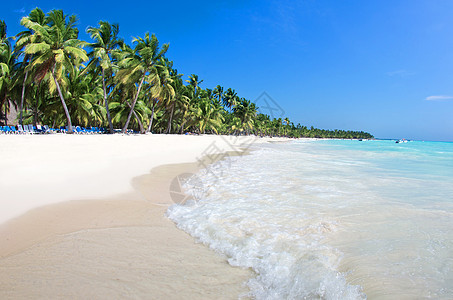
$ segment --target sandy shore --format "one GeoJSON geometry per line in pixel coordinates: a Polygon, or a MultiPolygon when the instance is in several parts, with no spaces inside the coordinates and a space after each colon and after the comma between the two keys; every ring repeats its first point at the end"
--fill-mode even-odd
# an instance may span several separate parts
{"type": "Polygon", "coordinates": [[[159,135],[135,136],[89,136],[48,135],[44,136],[0,136],[0,192],[0,299],[34,298],[104,298],[231,299],[248,293],[244,283],[251,275],[251,271],[230,267],[224,258],[195,242],[191,237],[179,230],[164,215],[168,206],[174,203],[169,191],[171,181],[180,174],[194,172],[204,165],[199,163],[201,158],[210,155],[205,163],[221,158],[226,151],[238,151],[251,145],[267,141],[267,139],[235,138],[231,137],[159,135]]]}

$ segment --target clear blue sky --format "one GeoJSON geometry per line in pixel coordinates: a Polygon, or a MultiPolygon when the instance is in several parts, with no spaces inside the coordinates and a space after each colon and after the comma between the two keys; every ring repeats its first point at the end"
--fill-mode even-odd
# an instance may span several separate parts
{"type": "Polygon", "coordinates": [[[264,90],[278,103],[293,122],[328,129],[366,130],[381,138],[400,138],[453,141],[453,0],[438,0],[314,1],[235,1],[85,1],[23,1],[19,0],[3,2],[0,18],[7,22],[9,34],[13,35],[20,31],[19,20],[37,5],[46,12],[54,8],[64,9],[65,13],[78,15],[81,39],[90,40],[84,32],[87,26],[95,26],[99,20],[120,23],[120,36],[130,43],[133,36],[143,36],[145,32],[155,33],[162,43],[170,42],[168,55],[179,72],[187,76],[194,73],[204,80],[202,87],[214,88],[217,84],[236,89],[239,95],[254,101],[264,90]]]}

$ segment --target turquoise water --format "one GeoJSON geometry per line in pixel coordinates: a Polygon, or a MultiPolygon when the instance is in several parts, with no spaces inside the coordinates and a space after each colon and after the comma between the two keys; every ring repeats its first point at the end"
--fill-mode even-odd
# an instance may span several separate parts
{"type": "Polygon", "coordinates": [[[228,256],[230,265],[253,269],[257,275],[247,282],[251,291],[249,296],[259,299],[408,299],[421,298],[452,299],[453,293],[453,143],[429,142],[413,142],[397,144],[393,141],[301,141],[291,143],[259,145],[251,155],[227,159],[197,174],[196,179],[186,184],[186,191],[194,196],[194,200],[182,205],[173,205],[167,215],[181,228],[213,249],[228,256]]]}

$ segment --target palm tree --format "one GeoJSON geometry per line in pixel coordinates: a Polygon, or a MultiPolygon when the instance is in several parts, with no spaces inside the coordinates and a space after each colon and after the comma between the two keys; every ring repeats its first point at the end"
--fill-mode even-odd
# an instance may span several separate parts
{"type": "Polygon", "coordinates": [[[119,24],[111,24],[104,21],[99,21],[99,27],[88,27],[87,32],[95,42],[88,45],[92,50],[88,55],[92,59],[89,65],[97,65],[101,68],[103,92],[103,96],[109,127],[109,131],[112,135],[114,131],[107,98],[106,79],[106,71],[112,71],[112,52],[119,48],[123,43],[122,39],[118,38],[119,28],[119,24]]]}
{"type": "Polygon", "coordinates": [[[234,89],[228,88],[228,89],[225,93],[223,99],[223,105],[227,108],[231,110],[237,103],[238,102],[238,98],[237,94],[234,89]]]}
{"type": "Polygon", "coordinates": [[[98,99],[102,98],[103,90],[100,83],[101,79],[97,74],[91,73],[85,74],[76,68],[73,72],[69,74],[67,91],[65,94],[65,99],[71,116],[79,125],[86,126],[101,125],[106,118],[106,110],[103,104],[98,104],[98,99]]]}
{"type": "Polygon", "coordinates": [[[178,73],[177,69],[173,69],[173,61],[169,61],[166,57],[163,61],[163,64],[167,69],[171,78],[171,83],[174,93],[173,97],[167,102],[167,106],[166,111],[169,111],[169,113],[166,132],[167,134],[171,133],[172,122],[175,110],[175,107],[189,101],[189,98],[183,94],[184,92],[184,87],[183,82],[181,78],[184,75],[178,73]]]}
{"type": "Polygon", "coordinates": [[[150,38],[149,33],[146,33],[144,38],[135,38],[133,41],[136,45],[133,52],[125,52],[125,55],[121,59],[120,65],[122,65],[123,69],[119,71],[117,75],[123,84],[135,84],[139,82],[134,99],[131,105],[131,109],[122,131],[124,133],[126,133],[128,126],[145,79],[148,76],[147,82],[152,82],[155,80],[151,77],[156,77],[156,65],[160,59],[168,51],[169,44],[164,44],[159,51],[159,43],[154,33],[150,38]]]}
{"type": "Polygon", "coordinates": [[[283,121],[285,123],[284,134],[285,135],[289,134],[288,133],[288,129],[290,128],[290,121],[288,117],[285,117],[283,121]]]}
{"type": "Polygon", "coordinates": [[[204,81],[202,80],[198,80],[198,75],[192,74],[189,76],[189,80],[186,80],[187,84],[188,82],[190,86],[193,86],[194,90],[192,99],[193,98],[195,98],[198,94],[198,86],[204,81]]]}
{"type": "Polygon", "coordinates": [[[209,89],[200,91],[200,99],[194,104],[191,116],[192,121],[191,125],[197,127],[200,133],[205,133],[206,129],[212,129],[216,133],[218,133],[218,130],[221,126],[221,124],[224,120],[219,107],[214,104],[212,96],[212,91],[209,89]]]}
{"type": "Polygon", "coordinates": [[[234,115],[238,117],[241,121],[242,127],[248,134],[253,128],[253,121],[256,116],[257,110],[255,103],[252,102],[244,98],[242,98],[238,104],[234,107],[234,115]]]}
{"type": "Polygon", "coordinates": [[[6,121],[6,110],[8,98],[10,92],[12,88],[12,78],[11,80],[15,60],[10,42],[10,38],[7,37],[7,27],[4,21],[0,20],[0,115],[2,115],[3,106],[5,106],[5,123],[6,121]]]}
{"type": "Polygon", "coordinates": [[[159,86],[155,85],[152,90],[152,97],[153,101],[152,106],[152,112],[151,117],[148,128],[146,132],[147,134],[151,131],[153,120],[154,115],[154,111],[156,103],[155,100],[157,99],[162,106],[166,106],[168,107],[172,100],[175,95],[175,91],[172,85],[171,86],[172,81],[173,81],[167,68],[165,65],[159,65],[157,66],[159,81],[159,86]]]}
{"type": "Polygon", "coordinates": [[[54,86],[49,84],[50,90],[53,91],[55,86],[59,96],[66,116],[68,127],[68,133],[73,133],[71,118],[64,98],[60,84],[66,80],[67,74],[74,71],[74,68],[78,68],[82,62],[89,60],[84,49],[83,51],[84,42],[78,40],[78,31],[75,25],[77,20],[74,15],[68,16],[64,14],[62,10],[51,10],[46,17],[46,26],[33,21],[28,17],[22,18],[21,24],[35,33],[32,34],[38,37],[25,47],[25,53],[35,56],[29,67],[35,71],[35,81],[39,82],[43,80],[46,75],[50,74],[53,80],[54,86]]]}
{"type": "Polygon", "coordinates": [[[182,104],[181,121],[180,130],[180,134],[184,134],[185,124],[186,124],[188,120],[189,114],[188,114],[191,109],[191,103],[192,105],[195,101],[193,97],[195,93],[194,91],[194,87],[191,85],[186,85],[188,86],[184,86],[183,91],[184,96],[186,96],[188,101],[183,101],[182,104]]]}
{"type": "Polygon", "coordinates": [[[218,85],[214,88],[213,93],[217,98],[220,103],[222,103],[223,99],[224,89],[219,85],[218,85]]]}
{"type": "MultiPolygon", "coordinates": [[[[24,78],[22,84],[21,99],[19,109],[20,113],[19,124],[23,126],[23,113],[25,97],[25,93],[29,71],[26,67],[30,62],[32,60],[32,56],[24,54],[21,70],[25,71],[24,78]]],[[[23,52],[24,48],[34,40],[32,39],[38,39],[39,36],[34,35],[32,30],[25,30],[16,35],[15,51],[18,55],[23,52]]],[[[39,8],[34,8],[30,13],[28,18],[32,21],[44,26],[46,21],[45,15],[43,11],[39,8]]],[[[38,40],[34,41],[38,43],[38,40]]]]}

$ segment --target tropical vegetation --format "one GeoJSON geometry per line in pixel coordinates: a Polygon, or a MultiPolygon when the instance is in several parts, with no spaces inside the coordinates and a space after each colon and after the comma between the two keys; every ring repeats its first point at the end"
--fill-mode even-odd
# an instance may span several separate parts
{"type": "Polygon", "coordinates": [[[218,85],[212,89],[202,87],[203,81],[195,74],[190,74],[185,81],[166,54],[170,44],[160,44],[155,35],[147,33],[142,37],[135,37],[130,45],[119,36],[119,25],[103,21],[85,30],[92,40],[86,41],[79,39],[76,16],[64,14],[63,10],[55,10],[45,13],[37,7],[20,20],[24,30],[13,37],[8,37],[5,21],[0,22],[0,122],[5,123],[7,114],[13,106],[18,112],[18,124],[47,124],[53,127],[67,126],[67,132],[72,133],[74,124],[86,127],[95,126],[107,128],[108,133],[133,131],[141,133],[178,133],[220,134],[331,138],[372,138],[371,134],[365,132],[337,130],[324,130],[292,123],[288,118],[274,118],[261,112],[256,103],[239,96],[235,90],[218,85]]]}

